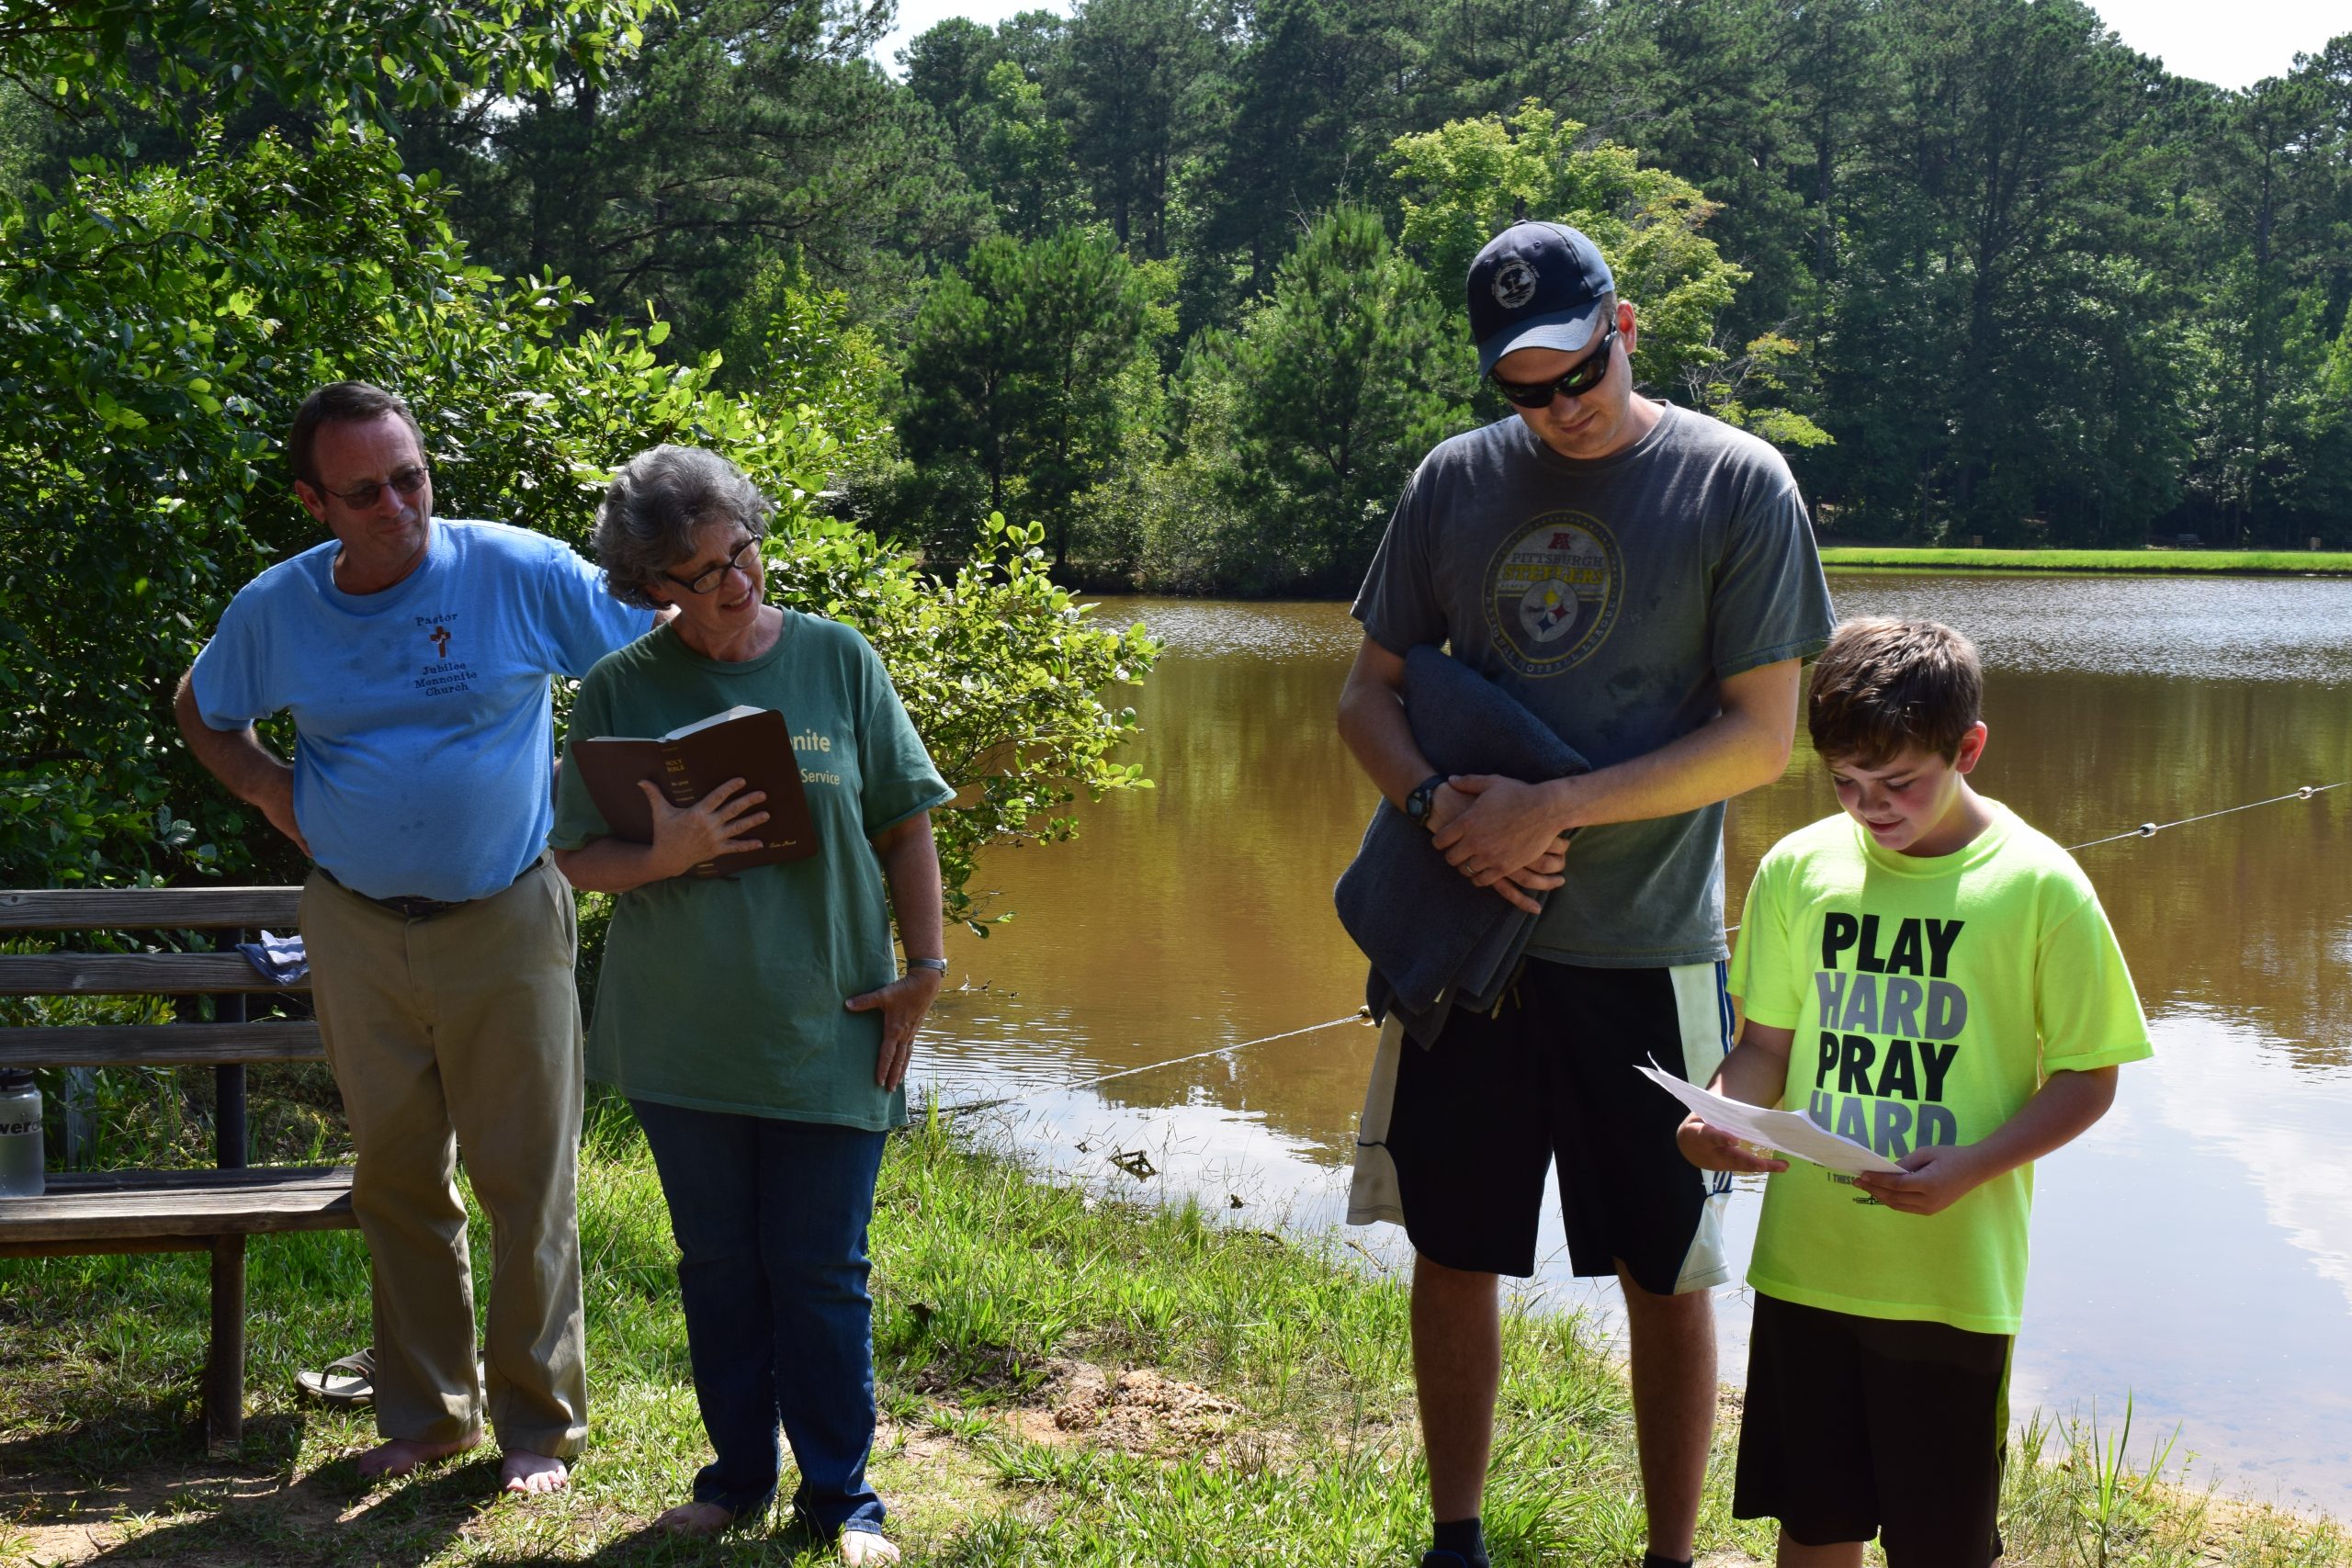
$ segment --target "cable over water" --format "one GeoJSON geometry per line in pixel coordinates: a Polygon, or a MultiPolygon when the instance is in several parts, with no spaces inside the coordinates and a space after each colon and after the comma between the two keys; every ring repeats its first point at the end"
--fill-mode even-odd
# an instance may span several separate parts
{"type": "Polygon", "coordinates": [[[1088,1088],[1129,1076],[1248,1049],[1254,1046],[1330,1029],[1363,1018],[1365,1010],[1360,1009],[1351,1014],[1315,1024],[1172,1058],[1125,1068],[1073,1082],[1044,1086],[1010,1096],[984,1100],[942,1108],[941,1114],[951,1114],[1004,1106],[1048,1093],[1067,1092],[1088,1088]]]}
{"type": "MultiPolygon", "coordinates": [[[[1256,1046],[1323,1031],[1363,1019],[1365,1012],[1361,1009],[1350,1014],[1318,1023],[1175,1057],[1125,1068],[1072,1082],[1048,1085],[1008,1096],[975,1100],[940,1109],[944,1116],[1014,1104],[1044,1094],[1075,1091],[1131,1076],[1246,1050],[1256,1046]]],[[[2322,785],[2305,785],[2283,794],[2164,823],[2147,822],[2126,831],[2067,846],[2069,853],[2130,839],[2149,839],[2165,830],[2290,800],[2310,800],[2333,790],[2352,786],[2352,779],[2322,785]]],[[[1726,927],[1726,935],[1737,931],[1737,925],[1726,927]]]]}
{"type": "Polygon", "coordinates": [[[2132,830],[2067,847],[2070,852],[2132,838],[2152,838],[2159,831],[2289,800],[2308,800],[2331,790],[2346,787],[2352,781],[2340,781],[2335,784],[2314,786],[2307,784],[2289,793],[2165,823],[2143,823],[2132,830]]]}

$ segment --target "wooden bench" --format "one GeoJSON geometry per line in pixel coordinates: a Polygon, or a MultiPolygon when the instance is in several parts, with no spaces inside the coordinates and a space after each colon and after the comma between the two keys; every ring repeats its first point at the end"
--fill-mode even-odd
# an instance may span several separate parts
{"type": "Polygon", "coordinates": [[[0,891],[0,933],[199,929],[222,932],[220,953],[0,954],[0,996],[163,995],[180,998],[182,1021],[166,1024],[0,1027],[0,1067],[212,1066],[217,1076],[216,1170],[52,1172],[40,1198],[0,1200],[0,1258],[179,1251],[210,1254],[212,1326],[202,1395],[208,1444],[231,1445],[242,1438],[244,1357],[245,1244],[251,1235],[353,1227],[349,1168],[248,1168],[245,1077],[248,1064],[323,1060],[319,1027],[310,1021],[246,1018],[248,996],[308,991],[308,983],[281,987],[263,977],[232,944],[262,927],[287,933],[295,928],[299,888],[246,888],[0,891]],[[193,998],[214,998],[214,1021],[199,1022],[193,998]]]}

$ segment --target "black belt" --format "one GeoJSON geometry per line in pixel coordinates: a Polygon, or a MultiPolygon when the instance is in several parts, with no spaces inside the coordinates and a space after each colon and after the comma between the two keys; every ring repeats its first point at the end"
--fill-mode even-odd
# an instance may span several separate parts
{"type": "MultiPolygon", "coordinates": [[[[447,901],[418,896],[400,896],[382,897],[366,894],[343,884],[322,864],[317,869],[331,881],[368,901],[413,919],[431,919],[482,899],[447,901]]],[[[522,868],[514,880],[517,883],[537,866],[545,857],[544,852],[522,868]]]]}
{"type": "Polygon", "coordinates": [[[471,900],[446,901],[417,896],[381,897],[361,894],[371,902],[412,919],[427,919],[461,907],[471,900]]]}

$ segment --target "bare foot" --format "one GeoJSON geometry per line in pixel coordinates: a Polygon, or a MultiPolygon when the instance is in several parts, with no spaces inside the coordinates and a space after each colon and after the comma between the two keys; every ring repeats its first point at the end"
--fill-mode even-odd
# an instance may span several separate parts
{"type": "Polygon", "coordinates": [[[404,1475],[426,1463],[470,1450],[481,1441],[479,1434],[453,1441],[431,1442],[405,1439],[390,1439],[361,1454],[355,1462],[363,1479],[394,1478],[404,1475]]]}
{"type": "Polygon", "coordinates": [[[706,1537],[718,1534],[734,1522],[734,1513],[715,1505],[696,1501],[669,1508],[653,1521],[653,1529],[688,1537],[706,1537]]]}
{"type": "Polygon", "coordinates": [[[838,1539],[842,1562],[848,1568],[858,1568],[862,1565],[893,1563],[900,1560],[900,1551],[882,1536],[872,1531],[843,1530],[838,1539]]]}
{"type": "Polygon", "coordinates": [[[568,1469],[563,1461],[519,1449],[506,1453],[501,1467],[502,1486],[505,1492],[519,1495],[536,1495],[549,1494],[565,1489],[569,1483],[568,1469]]]}

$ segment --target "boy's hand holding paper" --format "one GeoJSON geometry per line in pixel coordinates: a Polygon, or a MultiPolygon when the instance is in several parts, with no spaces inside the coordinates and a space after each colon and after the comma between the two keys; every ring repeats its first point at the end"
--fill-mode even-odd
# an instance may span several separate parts
{"type": "Polygon", "coordinates": [[[1749,1144],[1736,1134],[1709,1122],[1698,1112],[1692,1111],[1677,1129],[1677,1146],[1689,1162],[1701,1170],[1769,1174],[1788,1169],[1787,1160],[1755,1152],[1749,1144]]]}
{"type": "MultiPolygon", "coordinates": [[[[1709,1130],[1728,1134],[1732,1138],[1781,1151],[1843,1173],[1898,1172],[1903,1168],[1860,1144],[1825,1130],[1802,1114],[1744,1103],[1691,1085],[1652,1066],[1636,1066],[1635,1070],[1650,1077],[1694,1111],[1709,1130]]],[[[1759,1160],[1746,1165],[1731,1163],[1705,1164],[1705,1168],[1772,1170],[1785,1168],[1784,1162],[1759,1160]]],[[[1683,1145],[1687,1157],[1691,1152],[1690,1142],[1700,1143],[1702,1154],[1721,1151],[1721,1141],[1696,1135],[1683,1145]]]]}

